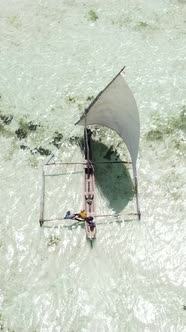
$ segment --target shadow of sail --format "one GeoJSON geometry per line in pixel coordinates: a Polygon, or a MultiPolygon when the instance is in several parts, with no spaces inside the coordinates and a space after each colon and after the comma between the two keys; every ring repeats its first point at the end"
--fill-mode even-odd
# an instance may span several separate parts
{"type": "Polygon", "coordinates": [[[99,188],[108,201],[110,206],[116,213],[120,213],[130,200],[132,200],[134,195],[134,188],[132,179],[128,170],[124,163],[118,163],[114,164],[112,163],[100,164],[96,164],[96,162],[104,161],[113,162],[121,162],[117,154],[117,152],[108,147],[102,143],[92,140],[92,149],[95,173],[95,177],[96,183],[99,188]]]}

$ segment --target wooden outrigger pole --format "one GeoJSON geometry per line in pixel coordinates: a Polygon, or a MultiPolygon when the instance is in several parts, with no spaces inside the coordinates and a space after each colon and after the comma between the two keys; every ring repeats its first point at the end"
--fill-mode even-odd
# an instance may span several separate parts
{"type": "Polygon", "coordinates": [[[50,155],[50,157],[47,161],[47,162],[42,164],[42,183],[41,190],[40,207],[40,217],[39,221],[41,227],[42,226],[45,220],[45,175],[46,177],[45,172],[45,167],[46,165],[50,165],[50,162],[53,157],[54,157],[53,153],[51,157],[50,155]]]}
{"type": "Polygon", "coordinates": [[[42,182],[41,191],[40,206],[40,217],[39,221],[41,227],[42,226],[44,221],[45,204],[45,173],[44,168],[45,164],[43,164],[42,167],[42,182]]]}

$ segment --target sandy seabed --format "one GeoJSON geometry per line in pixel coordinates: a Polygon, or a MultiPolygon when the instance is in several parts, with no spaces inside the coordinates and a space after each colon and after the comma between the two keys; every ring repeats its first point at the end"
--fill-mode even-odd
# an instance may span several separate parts
{"type": "MultiPolygon", "coordinates": [[[[185,71],[185,27],[186,1],[169,0],[83,1],[58,1],[0,0],[0,141],[0,200],[1,204],[0,229],[0,329],[5,332],[141,332],[184,332],[186,316],[183,306],[186,302],[185,292],[185,207],[186,189],[185,154],[186,150],[185,71]],[[113,220],[104,220],[97,227],[97,239],[92,250],[86,241],[84,229],[80,225],[73,228],[39,228],[39,206],[41,183],[41,165],[47,154],[54,153],[57,159],[78,161],[83,159],[79,144],[83,133],[82,128],[73,126],[92,96],[96,96],[125,64],[126,81],[133,92],[139,108],[141,124],[141,137],[138,164],[140,199],[142,218],[140,223],[136,220],[117,223],[113,220]]],[[[63,216],[67,209],[80,210],[82,202],[82,180],[81,167],[74,167],[71,171],[65,168],[61,170],[65,175],[47,178],[46,217],[63,216]]],[[[96,192],[97,211],[102,213],[123,212],[133,207],[131,199],[130,178],[126,170],[111,169],[112,176],[118,175],[121,179],[111,189],[109,174],[107,184],[99,177],[96,192]],[[122,191],[117,192],[124,175],[128,185],[122,202],[122,191]]],[[[103,150],[112,146],[121,159],[126,155],[125,147],[117,135],[105,129],[99,129],[95,135],[100,144],[96,155],[103,158],[103,150]]]]}

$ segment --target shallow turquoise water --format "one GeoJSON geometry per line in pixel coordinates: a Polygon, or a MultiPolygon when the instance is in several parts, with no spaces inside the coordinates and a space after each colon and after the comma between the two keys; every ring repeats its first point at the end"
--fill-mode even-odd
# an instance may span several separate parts
{"type": "MultiPolygon", "coordinates": [[[[0,195],[1,206],[0,231],[0,320],[3,331],[27,332],[90,331],[166,331],[185,332],[185,313],[183,309],[185,284],[185,199],[186,195],[185,156],[185,69],[185,1],[152,1],[148,4],[144,1],[92,1],[88,4],[81,1],[43,1],[32,3],[28,1],[2,1],[1,5],[0,30],[1,51],[0,64],[0,109],[2,115],[13,115],[12,121],[6,125],[1,115],[0,137],[0,150],[1,154],[0,173],[1,186],[0,195]],[[102,220],[103,224],[98,225],[97,239],[93,251],[86,241],[84,229],[80,228],[40,229],[38,221],[42,162],[46,157],[39,154],[38,147],[52,151],[59,160],[83,160],[77,137],[82,137],[82,129],[74,126],[90,96],[95,96],[125,64],[126,65],[126,79],[134,94],[139,108],[141,123],[141,137],[138,168],[142,220],[117,223],[112,220],[102,220]],[[93,22],[88,13],[92,8],[99,18],[93,22]],[[16,132],[21,127],[26,136],[20,140],[16,132]],[[31,122],[40,126],[33,130],[27,125],[31,122]],[[59,143],[59,133],[64,136],[59,143]],[[55,146],[58,141],[60,149],[55,146]]],[[[47,178],[47,199],[46,216],[51,217],[62,216],[68,208],[80,209],[82,203],[81,192],[82,180],[81,175],[69,175],[47,178]]],[[[99,183],[97,190],[97,211],[108,214],[113,211],[112,196],[108,196],[109,184],[99,183]]],[[[120,158],[124,158],[126,153],[120,139],[112,132],[101,129],[96,135],[96,140],[101,139],[101,143],[118,151],[120,158]]],[[[123,212],[134,207],[130,199],[126,208],[127,191],[122,208],[117,199],[114,206],[118,205],[123,212]]],[[[74,167],[73,172],[81,172],[81,167],[74,167]]],[[[58,172],[69,172],[65,167],[58,172]]],[[[113,196],[117,194],[115,186],[113,196]]]]}

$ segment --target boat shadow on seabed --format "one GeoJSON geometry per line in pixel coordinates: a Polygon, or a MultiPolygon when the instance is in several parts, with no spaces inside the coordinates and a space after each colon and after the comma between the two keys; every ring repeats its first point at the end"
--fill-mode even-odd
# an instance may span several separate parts
{"type": "Polygon", "coordinates": [[[117,151],[112,148],[113,147],[109,148],[102,143],[92,140],[92,151],[94,162],[95,176],[95,180],[97,185],[101,191],[108,201],[110,206],[116,213],[120,213],[134,197],[135,193],[133,181],[126,165],[122,163],[122,161],[119,157],[117,151]],[[98,162],[104,162],[102,163],[96,163],[98,162]]]}

